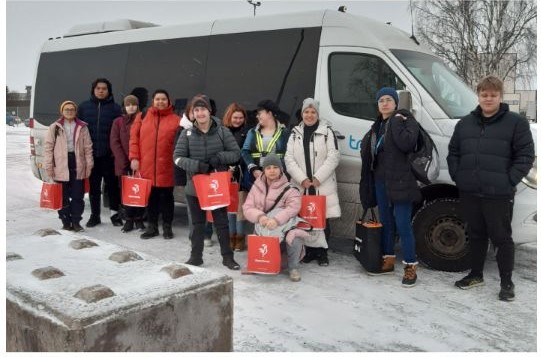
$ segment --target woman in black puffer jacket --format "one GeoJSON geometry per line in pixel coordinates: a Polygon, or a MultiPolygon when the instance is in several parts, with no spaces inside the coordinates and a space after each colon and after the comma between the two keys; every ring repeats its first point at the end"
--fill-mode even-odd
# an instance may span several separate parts
{"type": "MultiPolygon", "coordinates": [[[[201,209],[192,180],[193,175],[207,173],[212,170],[223,171],[227,170],[229,165],[235,165],[240,160],[240,149],[234,137],[228,129],[218,125],[210,116],[211,108],[207,95],[196,95],[191,102],[191,106],[195,119],[193,127],[182,131],[176,145],[173,157],[175,164],[185,170],[187,175],[187,183],[185,189],[186,199],[191,217],[192,225],[190,235],[192,246],[190,259],[185,263],[198,266],[203,264],[204,235],[206,219],[205,211],[201,209]]],[[[241,267],[233,258],[233,252],[230,247],[227,208],[223,207],[212,211],[213,218],[217,233],[224,265],[233,270],[237,270],[241,267]]]]}
{"type": "Polygon", "coordinates": [[[414,239],[411,222],[412,207],[413,202],[421,200],[421,194],[416,180],[412,172],[407,156],[414,148],[419,134],[419,126],[414,117],[406,110],[396,111],[398,104],[398,94],[393,88],[385,87],[378,91],[376,98],[378,105],[379,116],[368,134],[362,139],[362,147],[361,198],[364,207],[373,200],[374,191],[380,218],[383,225],[382,249],[383,257],[380,271],[370,275],[386,274],[393,273],[395,260],[394,247],[395,227],[399,233],[405,268],[402,285],[407,287],[414,286],[417,278],[416,269],[417,264],[414,239]]]}

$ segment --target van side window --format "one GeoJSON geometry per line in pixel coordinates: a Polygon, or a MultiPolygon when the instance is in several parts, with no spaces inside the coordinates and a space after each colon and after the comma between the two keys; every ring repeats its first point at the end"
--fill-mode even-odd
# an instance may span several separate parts
{"type": "Polygon", "coordinates": [[[332,106],[334,111],[342,115],[364,119],[375,120],[377,115],[377,108],[375,97],[377,90],[382,87],[387,86],[393,87],[398,90],[405,89],[405,85],[385,62],[381,59],[372,55],[353,53],[331,53],[329,60],[329,89],[332,106]]]}

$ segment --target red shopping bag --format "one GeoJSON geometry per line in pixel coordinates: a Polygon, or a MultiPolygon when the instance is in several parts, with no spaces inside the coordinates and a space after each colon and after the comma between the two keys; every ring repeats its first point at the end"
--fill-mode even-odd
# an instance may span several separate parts
{"type": "Polygon", "coordinates": [[[90,189],[90,185],[89,178],[85,178],[84,180],[83,178],[84,189],[84,193],[89,193],[90,189]]]}
{"type": "Polygon", "coordinates": [[[63,206],[63,192],[61,183],[51,183],[43,182],[40,197],[40,207],[55,210],[60,210],[63,206]]]}
{"type": "Polygon", "coordinates": [[[230,172],[225,171],[223,172],[214,172],[210,174],[202,174],[194,175],[192,179],[200,206],[202,210],[212,210],[218,208],[225,207],[230,204],[230,191],[229,187],[230,179],[230,172]]]}
{"type": "Polygon", "coordinates": [[[247,266],[246,271],[250,273],[267,274],[279,274],[281,267],[281,258],[279,237],[275,236],[267,236],[249,235],[246,237],[248,246],[247,261],[247,266]]]}
{"type": "Polygon", "coordinates": [[[150,179],[145,179],[141,177],[127,176],[121,176],[122,198],[122,204],[127,206],[140,207],[147,207],[149,198],[151,192],[152,182],[150,179]]]}
{"type": "Polygon", "coordinates": [[[230,213],[234,213],[236,214],[238,210],[239,200],[239,183],[235,182],[230,182],[230,203],[228,207],[227,208],[227,212],[230,213]]]}
{"type": "Polygon", "coordinates": [[[324,230],[326,226],[326,197],[318,195],[303,195],[301,201],[301,209],[299,213],[299,216],[308,222],[308,226],[301,221],[297,226],[302,227],[311,228],[315,230],[324,230]]]}

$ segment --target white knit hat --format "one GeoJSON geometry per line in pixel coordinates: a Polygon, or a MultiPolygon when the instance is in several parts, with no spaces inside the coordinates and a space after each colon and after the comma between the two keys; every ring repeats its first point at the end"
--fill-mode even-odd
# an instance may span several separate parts
{"type": "Polygon", "coordinates": [[[315,109],[319,116],[319,102],[312,98],[306,98],[303,102],[302,108],[302,112],[304,112],[306,109],[311,107],[311,108],[315,109]]]}

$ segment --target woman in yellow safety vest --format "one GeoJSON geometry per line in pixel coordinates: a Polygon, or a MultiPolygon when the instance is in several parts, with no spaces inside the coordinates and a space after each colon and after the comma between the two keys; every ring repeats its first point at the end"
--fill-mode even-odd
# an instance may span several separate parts
{"type": "Polygon", "coordinates": [[[262,174],[262,160],[267,154],[272,153],[276,154],[282,161],[285,167],[283,160],[287,147],[287,143],[289,136],[289,130],[277,120],[276,116],[280,110],[278,106],[271,100],[262,100],[257,107],[257,111],[258,125],[248,131],[244,144],[241,151],[241,156],[245,163],[246,171],[243,177],[241,185],[243,189],[248,190],[250,189],[255,179],[259,178],[262,174]]]}

